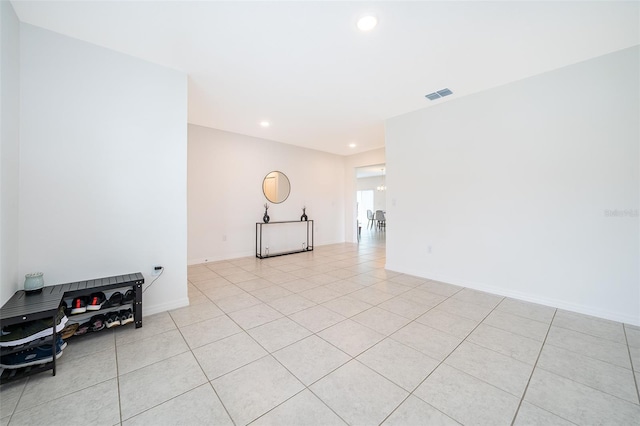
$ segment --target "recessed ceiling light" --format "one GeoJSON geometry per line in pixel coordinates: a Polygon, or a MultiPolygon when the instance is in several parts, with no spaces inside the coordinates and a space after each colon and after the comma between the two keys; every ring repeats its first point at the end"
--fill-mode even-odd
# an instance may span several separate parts
{"type": "Polygon", "coordinates": [[[355,148],[356,146],[356,144],[355,143],[351,143],[347,146],[349,146],[349,148],[355,148]]]}
{"type": "Polygon", "coordinates": [[[357,22],[357,26],[359,30],[364,32],[372,30],[377,24],[377,18],[374,16],[368,15],[360,18],[357,22]]]}
{"type": "Polygon", "coordinates": [[[266,128],[270,126],[270,122],[265,120],[264,120],[260,122],[260,126],[266,128]]]}

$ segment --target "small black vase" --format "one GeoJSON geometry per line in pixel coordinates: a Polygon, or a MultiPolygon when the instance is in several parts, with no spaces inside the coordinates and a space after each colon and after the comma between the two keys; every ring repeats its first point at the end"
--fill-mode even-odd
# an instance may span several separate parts
{"type": "Polygon", "coordinates": [[[303,213],[303,214],[300,219],[302,221],[307,221],[308,219],[307,215],[305,214],[307,213],[303,213]]]}
{"type": "Polygon", "coordinates": [[[269,223],[270,218],[268,214],[267,215],[266,211],[263,217],[263,222],[265,223],[269,223]]]}

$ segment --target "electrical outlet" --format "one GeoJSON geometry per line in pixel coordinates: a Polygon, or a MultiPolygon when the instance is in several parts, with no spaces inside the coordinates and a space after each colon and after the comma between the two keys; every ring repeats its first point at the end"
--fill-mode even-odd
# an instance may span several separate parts
{"type": "Polygon", "coordinates": [[[158,265],[154,265],[152,268],[152,275],[155,276],[160,275],[162,272],[164,268],[163,267],[158,265]]]}

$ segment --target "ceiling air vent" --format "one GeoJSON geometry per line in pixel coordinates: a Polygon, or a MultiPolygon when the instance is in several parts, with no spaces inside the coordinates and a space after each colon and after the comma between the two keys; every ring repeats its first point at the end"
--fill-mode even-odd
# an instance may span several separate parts
{"type": "Polygon", "coordinates": [[[450,95],[453,93],[450,89],[446,88],[434,92],[426,95],[425,96],[426,98],[433,101],[442,97],[450,95]]]}

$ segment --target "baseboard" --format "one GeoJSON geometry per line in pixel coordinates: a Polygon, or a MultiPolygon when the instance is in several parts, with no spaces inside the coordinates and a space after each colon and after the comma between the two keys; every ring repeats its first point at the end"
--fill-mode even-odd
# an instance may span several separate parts
{"type": "Polygon", "coordinates": [[[389,270],[419,277],[451,284],[480,291],[542,305],[573,312],[637,326],[640,326],[640,317],[636,317],[594,307],[577,304],[558,299],[543,297],[534,294],[516,291],[511,291],[507,289],[492,286],[481,283],[457,279],[451,277],[435,275],[427,276],[424,273],[414,270],[403,268],[397,265],[388,264],[384,267],[389,270]]]}
{"type": "Polygon", "coordinates": [[[187,306],[189,305],[189,301],[188,296],[184,298],[161,304],[153,305],[151,306],[143,305],[143,317],[175,309],[187,306]]]}

